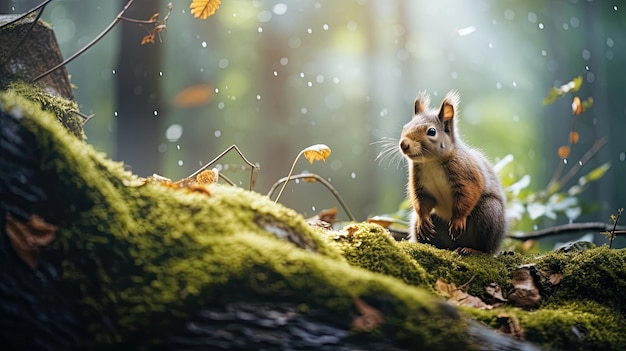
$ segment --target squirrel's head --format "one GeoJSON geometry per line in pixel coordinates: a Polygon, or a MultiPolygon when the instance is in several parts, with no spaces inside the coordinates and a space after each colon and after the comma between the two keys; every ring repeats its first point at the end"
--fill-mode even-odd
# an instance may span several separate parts
{"type": "Polygon", "coordinates": [[[452,90],[444,97],[441,107],[437,110],[429,108],[430,98],[425,92],[420,93],[415,101],[414,110],[414,115],[410,122],[404,125],[399,143],[399,147],[404,156],[411,161],[416,163],[447,159],[454,150],[456,137],[454,129],[454,120],[458,113],[458,106],[460,99],[459,95],[456,91],[452,90]]]}

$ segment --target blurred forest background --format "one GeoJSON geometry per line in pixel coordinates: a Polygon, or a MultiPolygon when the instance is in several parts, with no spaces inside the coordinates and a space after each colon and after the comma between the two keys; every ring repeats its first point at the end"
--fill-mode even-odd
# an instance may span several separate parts
{"type": "MultiPolygon", "coordinates": [[[[359,221],[373,215],[396,212],[405,195],[406,170],[404,162],[375,162],[381,137],[397,138],[403,124],[411,118],[413,101],[419,90],[429,90],[435,106],[449,89],[458,89],[462,95],[460,130],[467,142],[483,150],[495,162],[512,153],[514,160],[505,170],[511,178],[531,177],[530,190],[543,190],[561,161],[556,148],[567,143],[572,124],[571,94],[545,107],[541,102],[550,89],[582,75],[581,99],[593,96],[594,106],[575,120],[581,141],[572,148],[569,163],[576,162],[600,137],[608,136],[608,144],[582,169],[581,174],[609,161],[612,168],[580,196],[583,214],[575,220],[607,221],[617,208],[626,206],[626,138],[626,83],[622,70],[626,61],[626,7],[619,2],[583,0],[523,1],[295,0],[224,0],[216,13],[204,21],[191,17],[188,0],[172,0],[173,8],[164,31],[154,44],[139,45],[147,30],[133,23],[121,22],[103,40],[67,66],[82,113],[96,115],[86,126],[87,141],[116,160],[124,161],[139,176],[155,173],[177,180],[188,175],[235,143],[249,159],[261,166],[254,189],[265,194],[276,180],[286,175],[297,153],[307,146],[324,142],[333,150],[326,163],[299,161],[295,172],[311,171],[329,180],[338,189],[359,221]]],[[[49,4],[41,17],[52,25],[65,58],[93,40],[114,18],[127,1],[59,0],[49,4]]],[[[319,184],[290,183],[280,201],[308,216],[338,204],[319,184]]],[[[164,18],[168,1],[136,0],[127,17],[147,19],[157,12],[164,18]]],[[[39,4],[41,0],[1,0],[1,13],[22,13],[39,4]]],[[[247,187],[248,171],[235,170],[225,174],[247,187]]],[[[222,160],[221,164],[243,165],[235,153],[222,160]]],[[[536,227],[569,221],[565,217],[538,223],[536,227]]]]}

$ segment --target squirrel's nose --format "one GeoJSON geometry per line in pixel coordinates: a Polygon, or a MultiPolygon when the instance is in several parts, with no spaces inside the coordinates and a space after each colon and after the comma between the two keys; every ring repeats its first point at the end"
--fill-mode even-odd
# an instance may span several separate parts
{"type": "Polygon", "coordinates": [[[409,149],[410,145],[410,144],[407,139],[402,139],[400,142],[400,149],[403,151],[407,151],[409,149]]]}

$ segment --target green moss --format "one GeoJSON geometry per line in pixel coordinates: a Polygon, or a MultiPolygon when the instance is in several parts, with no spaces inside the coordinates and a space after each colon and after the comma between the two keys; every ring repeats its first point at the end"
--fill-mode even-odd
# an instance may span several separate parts
{"type": "Polygon", "coordinates": [[[478,320],[496,329],[501,327],[499,317],[504,316],[512,316],[518,321],[523,331],[525,339],[548,349],[571,350],[624,350],[626,346],[626,339],[623,334],[623,326],[626,321],[623,315],[614,311],[600,304],[581,300],[574,300],[558,305],[550,305],[534,311],[525,311],[515,308],[509,308],[490,310],[479,310],[467,308],[461,309],[478,320]]]}
{"type": "Polygon", "coordinates": [[[75,102],[64,99],[60,97],[47,94],[41,87],[21,82],[13,82],[8,86],[4,95],[6,99],[11,99],[11,93],[31,101],[40,105],[42,109],[51,113],[58,118],[58,119],[65,127],[68,130],[77,137],[81,139],[85,139],[83,127],[83,119],[79,114],[78,106],[75,102]]]}
{"type": "MultiPolygon", "coordinates": [[[[201,192],[167,187],[156,183],[146,183],[124,170],[122,164],[110,161],[80,140],[69,135],[53,115],[40,110],[38,105],[19,96],[15,90],[0,93],[0,108],[20,118],[20,123],[35,136],[42,171],[48,176],[46,190],[56,199],[58,217],[47,219],[60,226],[50,255],[60,257],[63,277],[79,285],[83,296],[81,303],[85,322],[92,338],[90,347],[125,343],[149,329],[153,338],[166,334],[175,325],[183,325],[187,317],[204,307],[220,306],[229,301],[276,299],[295,302],[304,309],[314,308],[332,311],[337,323],[349,329],[354,317],[359,315],[353,299],[357,297],[374,307],[384,309],[385,322],[370,334],[393,339],[403,345],[422,345],[426,350],[467,349],[468,345],[465,323],[452,309],[426,290],[405,285],[399,280],[349,265],[334,244],[330,244],[308,227],[301,216],[292,210],[275,204],[265,196],[229,186],[213,185],[201,192]]],[[[158,341],[151,339],[143,342],[146,347],[158,341]]]]}
{"type": "Polygon", "coordinates": [[[468,292],[472,295],[482,298],[487,298],[485,287],[492,283],[496,283],[505,291],[512,288],[509,275],[512,269],[525,263],[523,256],[518,254],[510,255],[503,255],[496,258],[490,255],[477,255],[463,256],[451,251],[438,249],[430,245],[403,241],[399,243],[399,247],[423,267],[428,274],[428,285],[433,286],[439,277],[450,283],[460,286],[467,283],[468,292]]]}
{"type": "Polygon", "coordinates": [[[626,249],[613,250],[603,246],[584,251],[567,253],[559,252],[552,252],[542,256],[538,262],[538,267],[545,272],[563,274],[559,284],[553,285],[546,284],[547,288],[545,294],[547,298],[545,303],[558,303],[562,301],[568,301],[582,299],[591,300],[613,308],[622,313],[626,314],[626,301],[623,297],[626,287],[626,249]]]}
{"type": "Polygon", "coordinates": [[[371,271],[395,277],[400,279],[407,284],[427,286],[427,274],[423,267],[414,260],[406,253],[399,249],[397,243],[384,228],[374,224],[363,223],[350,225],[344,231],[346,232],[331,238],[341,250],[344,256],[350,264],[367,269],[371,271]]]}

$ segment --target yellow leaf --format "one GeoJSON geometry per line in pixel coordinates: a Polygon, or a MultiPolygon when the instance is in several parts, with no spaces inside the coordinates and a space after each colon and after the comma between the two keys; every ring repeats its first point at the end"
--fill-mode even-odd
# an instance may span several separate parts
{"type": "Polygon", "coordinates": [[[305,157],[311,164],[315,161],[319,160],[323,160],[325,162],[327,157],[331,154],[331,149],[327,145],[323,144],[317,144],[304,149],[302,152],[305,157]]]}
{"type": "Polygon", "coordinates": [[[193,0],[190,5],[191,13],[195,18],[205,19],[214,14],[221,4],[221,0],[193,0]]]}

